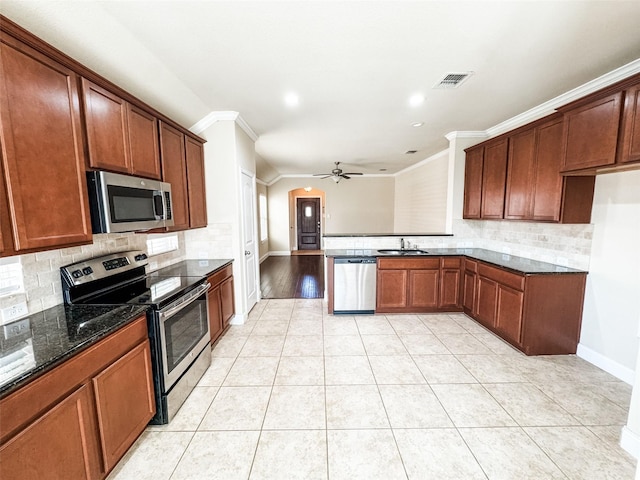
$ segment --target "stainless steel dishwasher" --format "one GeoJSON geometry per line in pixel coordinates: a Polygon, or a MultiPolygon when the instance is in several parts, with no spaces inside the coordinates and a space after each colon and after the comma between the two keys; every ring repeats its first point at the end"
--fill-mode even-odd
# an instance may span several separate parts
{"type": "Polygon", "coordinates": [[[371,314],[375,312],[376,298],[376,259],[369,257],[353,257],[349,258],[334,258],[334,314],[371,314]]]}

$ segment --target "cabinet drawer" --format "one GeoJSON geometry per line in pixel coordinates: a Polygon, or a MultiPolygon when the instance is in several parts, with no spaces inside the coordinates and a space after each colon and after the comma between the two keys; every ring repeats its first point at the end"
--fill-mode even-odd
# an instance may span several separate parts
{"type": "Polygon", "coordinates": [[[477,273],[478,267],[478,262],[473,260],[465,259],[464,262],[464,269],[471,272],[477,273]]]}
{"type": "Polygon", "coordinates": [[[232,275],[233,271],[232,269],[232,265],[228,265],[215,273],[209,276],[208,280],[212,288],[219,284],[224,280],[232,275]]]}
{"type": "Polygon", "coordinates": [[[444,269],[449,269],[447,268],[455,269],[460,268],[462,261],[463,260],[459,257],[442,257],[442,261],[441,261],[443,270],[444,269]]]}
{"type": "Polygon", "coordinates": [[[478,266],[478,275],[491,279],[501,284],[520,290],[524,290],[524,285],[525,277],[521,275],[516,274],[494,267],[480,263],[478,266]]]}
{"type": "Polygon", "coordinates": [[[378,269],[439,269],[440,265],[440,257],[433,257],[429,258],[378,258],[378,269]]]}
{"type": "Polygon", "coordinates": [[[112,363],[134,347],[148,338],[146,317],[142,316],[69,360],[8,396],[0,401],[0,442],[5,440],[48,408],[106,366],[112,363]]]}

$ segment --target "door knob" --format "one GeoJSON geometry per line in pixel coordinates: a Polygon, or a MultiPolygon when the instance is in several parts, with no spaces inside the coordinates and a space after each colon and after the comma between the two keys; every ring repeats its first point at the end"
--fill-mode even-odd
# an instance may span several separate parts
{"type": "Polygon", "coordinates": [[[246,250],[245,250],[244,254],[246,255],[244,256],[248,256],[252,253],[250,251],[246,250]]]}

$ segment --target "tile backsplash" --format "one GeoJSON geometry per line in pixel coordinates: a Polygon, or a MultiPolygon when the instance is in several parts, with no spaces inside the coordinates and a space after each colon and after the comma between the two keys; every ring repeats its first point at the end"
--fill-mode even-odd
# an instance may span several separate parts
{"type": "MultiPolygon", "coordinates": [[[[146,251],[146,241],[149,235],[143,234],[125,233],[127,234],[104,234],[94,235],[92,244],[22,255],[18,256],[22,268],[24,284],[24,292],[0,298],[0,309],[6,308],[25,301],[30,314],[41,311],[63,302],[62,289],[59,270],[61,266],[84,260],[89,258],[127,250],[141,250],[146,251]]],[[[183,232],[177,232],[179,249],[150,258],[150,269],[155,269],[170,265],[185,258],[185,244],[183,232]]]]}
{"type": "MultiPolygon", "coordinates": [[[[593,230],[593,224],[571,224],[567,225],[540,223],[505,221],[453,220],[453,236],[405,236],[404,240],[419,248],[483,248],[518,256],[584,270],[588,270],[593,230]]],[[[399,237],[324,237],[324,249],[356,248],[355,249],[399,248],[399,237]]]]}

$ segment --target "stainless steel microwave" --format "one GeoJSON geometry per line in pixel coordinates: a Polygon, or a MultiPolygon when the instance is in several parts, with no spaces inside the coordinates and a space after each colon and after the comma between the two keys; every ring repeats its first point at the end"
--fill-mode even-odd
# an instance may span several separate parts
{"type": "Polygon", "coordinates": [[[142,231],[174,225],[171,204],[171,185],[165,182],[101,171],[87,172],[87,179],[91,218],[93,233],[104,233],[142,231]]]}

